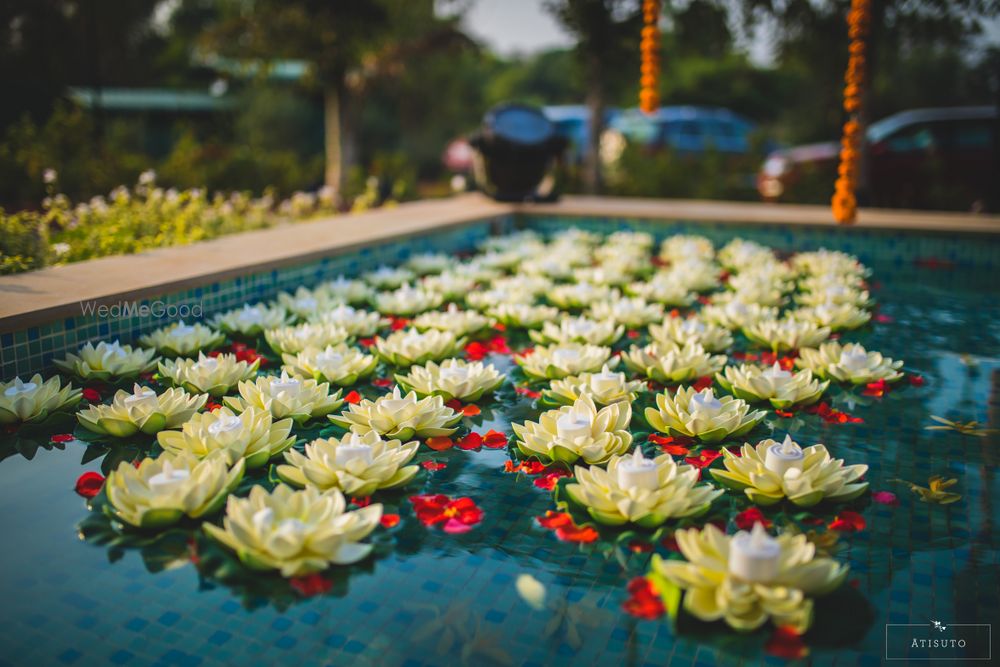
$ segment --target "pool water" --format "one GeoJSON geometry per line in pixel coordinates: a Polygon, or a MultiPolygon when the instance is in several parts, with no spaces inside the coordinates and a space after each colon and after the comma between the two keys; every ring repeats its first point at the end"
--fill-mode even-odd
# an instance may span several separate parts
{"type": "MultiPolygon", "coordinates": [[[[445,469],[421,473],[407,492],[382,496],[387,511],[402,515],[399,527],[375,530],[376,557],[326,574],[320,590],[299,590],[275,575],[247,574],[189,525],[158,536],[123,537],[72,491],[81,472],[107,470],[139,451],[73,442],[49,444],[48,434],[0,435],[0,495],[4,532],[0,600],[0,665],[170,665],[295,664],[352,665],[659,665],[780,664],[784,661],[765,650],[769,630],[739,636],[720,625],[636,619],[622,611],[629,579],[646,573],[651,553],[633,544],[602,539],[587,545],[561,541],[535,521],[556,505],[532,477],[503,472],[507,449],[420,451],[415,461],[443,461],[445,469]],[[472,497],[485,513],[484,521],[466,534],[454,535],[421,525],[406,499],[417,492],[472,497]],[[519,596],[515,581],[526,573],[545,586],[545,604],[535,609],[519,596]]],[[[772,411],[754,439],[791,432],[799,443],[822,442],[847,463],[867,463],[870,490],[894,492],[898,505],[873,503],[867,496],[849,505],[865,518],[865,528],[841,538],[833,557],[850,564],[849,584],[819,609],[807,642],[813,664],[878,665],[885,654],[885,624],[987,623],[1000,618],[1000,541],[995,533],[997,437],[928,430],[932,415],[996,426],[1000,409],[1000,305],[990,272],[960,266],[868,261],[881,320],[846,338],[906,362],[905,371],[925,379],[923,386],[902,385],[881,398],[837,390],[827,397],[833,407],[863,419],[861,423],[827,424],[817,415],[778,416],[772,411]],[[921,502],[901,479],[925,486],[932,474],[956,478],[961,500],[948,506],[921,502]]],[[[482,434],[491,428],[510,433],[510,423],[536,418],[541,408],[508,385],[464,425],[482,434]]],[[[721,515],[730,517],[750,504],[728,495],[721,515]]],[[[516,375],[509,355],[491,355],[487,360],[516,375]]],[[[838,513],[834,507],[814,513],[827,523],[838,513]]],[[[365,384],[361,393],[373,397],[388,390],[365,384]]],[[[73,431],[65,422],[51,432],[73,431]]],[[[528,343],[513,335],[511,347],[528,343]]]]}

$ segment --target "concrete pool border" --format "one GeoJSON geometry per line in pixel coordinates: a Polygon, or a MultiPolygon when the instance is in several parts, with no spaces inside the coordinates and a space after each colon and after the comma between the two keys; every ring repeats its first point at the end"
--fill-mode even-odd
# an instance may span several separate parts
{"type": "Polygon", "coordinates": [[[858,224],[850,229],[833,224],[827,207],[734,202],[568,197],[555,204],[533,205],[500,204],[475,194],[425,201],[362,213],[338,216],[239,234],[181,247],[163,248],[135,255],[109,257],[0,278],[0,367],[6,380],[14,373],[34,372],[40,366],[89,340],[120,336],[124,341],[160,322],[122,317],[120,325],[82,317],[81,304],[110,306],[162,297],[175,304],[198,298],[209,304],[205,314],[241,304],[243,298],[269,298],[275,291],[330,278],[332,273],[355,271],[359,262],[390,262],[411,252],[437,248],[435,239],[450,235],[442,249],[450,251],[466,250],[480,236],[522,224],[603,220],[624,227],[634,222],[651,231],[671,223],[693,233],[703,223],[706,235],[733,227],[755,227],[788,236],[852,237],[919,235],[925,247],[984,238],[990,266],[1000,237],[1000,217],[906,211],[862,210],[858,224]]]}

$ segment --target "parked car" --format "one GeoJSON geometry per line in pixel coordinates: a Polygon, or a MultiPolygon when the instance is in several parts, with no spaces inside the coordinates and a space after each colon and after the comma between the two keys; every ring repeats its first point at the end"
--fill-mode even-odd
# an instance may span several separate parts
{"type": "MultiPolygon", "coordinates": [[[[999,184],[997,142],[998,113],[994,106],[916,109],[900,112],[872,124],[867,131],[871,205],[884,207],[931,208],[982,210],[999,184]]],[[[757,185],[761,197],[768,201],[801,201],[830,196],[835,181],[840,148],[836,141],[794,147],[775,151],[768,155],[758,174],[757,185]]]]}
{"type": "MultiPolygon", "coordinates": [[[[581,163],[589,148],[588,140],[589,124],[589,109],[584,105],[554,105],[543,107],[543,112],[550,121],[555,124],[557,133],[569,142],[567,158],[570,162],[581,163]]],[[[608,108],[605,112],[605,124],[609,123],[620,113],[614,108],[608,108]]]]}
{"type": "Polygon", "coordinates": [[[713,150],[723,153],[745,154],[751,149],[750,135],[757,128],[752,121],[726,108],[689,106],[666,106],[659,109],[655,114],[647,115],[636,109],[629,109],[618,114],[609,124],[609,130],[621,133],[627,141],[640,143],[653,148],[668,148],[683,153],[700,153],[713,150]]]}

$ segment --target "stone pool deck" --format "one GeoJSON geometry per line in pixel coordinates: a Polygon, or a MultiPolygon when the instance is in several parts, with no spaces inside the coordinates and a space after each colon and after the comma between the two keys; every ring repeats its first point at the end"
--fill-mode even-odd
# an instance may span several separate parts
{"type": "MultiPolygon", "coordinates": [[[[475,193],[446,199],[422,201],[356,214],[347,214],[234,235],[185,246],[164,248],[135,255],[102,258],[28,273],[0,277],[0,333],[17,331],[80,314],[80,302],[107,304],[153,297],[236,277],[273,270],[385,242],[437,232],[471,223],[526,215],[703,221],[719,223],[835,227],[827,207],[787,204],[570,196],[552,204],[501,204],[475,193]]],[[[1000,234],[1000,216],[894,210],[861,209],[856,229],[953,234],[1000,234]]]]}

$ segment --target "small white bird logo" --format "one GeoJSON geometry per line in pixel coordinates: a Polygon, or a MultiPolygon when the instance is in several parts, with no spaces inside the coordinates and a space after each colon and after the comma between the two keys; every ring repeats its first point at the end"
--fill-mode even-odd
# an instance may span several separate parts
{"type": "Polygon", "coordinates": [[[944,632],[946,629],[948,627],[941,622],[933,619],[932,623],[934,629],[940,632],[944,632]]]}

